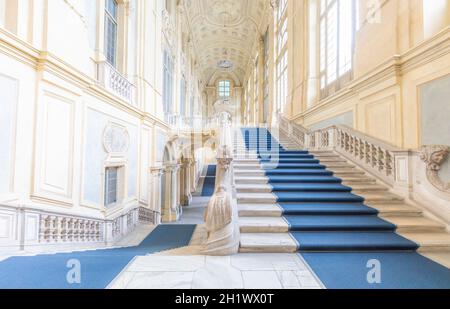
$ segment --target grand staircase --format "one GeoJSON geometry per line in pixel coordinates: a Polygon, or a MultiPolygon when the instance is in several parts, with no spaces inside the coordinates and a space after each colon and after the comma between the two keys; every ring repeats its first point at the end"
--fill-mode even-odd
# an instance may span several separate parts
{"type": "Polygon", "coordinates": [[[410,205],[401,197],[390,192],[388,187],[384,185],[334,152],[316,152],[312,153],[298,149],[297,145],[287,136],[273,136],[268,130],[260,128],[247,128],[238,133],[235,142],[235,158],[234,170],[237,193],[241,238],[240,252],[292,253],[297,252],[340,252],[369,251],[386,252],[401,251],[410,252],[418,250],[425,253],[450,252],[450,235],[446,233],[445,226],[425,217],[421,210],[410,205]]]}

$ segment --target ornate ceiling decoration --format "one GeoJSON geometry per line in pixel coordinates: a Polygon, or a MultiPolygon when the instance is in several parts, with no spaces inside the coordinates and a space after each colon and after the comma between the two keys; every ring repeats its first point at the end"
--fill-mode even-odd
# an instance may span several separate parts
{"type": "Polygon", "coordinates": [[[269,4],[268,0],[185,0],[184,3],[195,48],[197,55],[199,72],[203,80],[206,84],[210,83],[212,78],[222,71],[233,76],[242,82],[248,64],[251,59],[252,51],[261,34],[259,30],[264,15],[269,4]],[[224,61],[234,64],[231,68],[222,68],[217,65],[220,63],[224,63],[224,61]]]}

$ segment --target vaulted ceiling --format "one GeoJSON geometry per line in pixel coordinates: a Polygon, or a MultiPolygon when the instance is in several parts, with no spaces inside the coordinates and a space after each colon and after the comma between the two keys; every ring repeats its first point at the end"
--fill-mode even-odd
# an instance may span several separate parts
{"type": "Polygon", "coordinates": [[[193,42],[196,51],[199,71],[203,80],[207,84],[213,82],[214,77],[218,75],[228,75],[242,83],[246,69],[251,59],[252,52],[261,34],[259,29],[269,1],[265,0],[185,0],[184,2],[193,42]],[[231,62],[232,68],[220,68],[218,64],[222,61],[231,62]]]}

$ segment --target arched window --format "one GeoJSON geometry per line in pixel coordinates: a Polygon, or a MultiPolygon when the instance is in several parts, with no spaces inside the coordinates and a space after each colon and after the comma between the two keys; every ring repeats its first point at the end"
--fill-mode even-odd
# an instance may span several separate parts
{"type": "Polygon", "coordinates": [[[231,95],[231,84],[229,80],[223,80],[219,82],[218,89],[219,97],[222,98],[229,98],[231,95]]]}

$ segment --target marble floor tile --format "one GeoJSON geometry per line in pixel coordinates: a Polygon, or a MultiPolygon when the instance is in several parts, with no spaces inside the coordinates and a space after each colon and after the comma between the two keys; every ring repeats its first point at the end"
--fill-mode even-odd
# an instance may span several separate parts
{"type": "Polygon", "coordinates": [[[244,282],[244,289],[282,289],[283,287],[277,275],[276,271],[243,271],[242,274],[244,282]]]}
{"type": "Polygon", "coordinates": [[[133,272],[192,272],[196,271],[201,268],[205,265],[205,256],[169,256],[151,255],[149,256],[137,257],[131,264],[126,271],[133,272]]]}
{"type": "Polygon", "coordinates": [[[137,257],[115,280],[109,287],[113,289],[124,288],[142,288],[146,289],[161,288],[218,289],[276,289],[321,288],[322,286],[313,273],[296,254],[251,254],[239,254],[232,256],[219,257],[209,256],[197,256],[151,255],[143,257],[137,257]]]}
{"type": "Polygon", "coordinates": [[[191,289],[194,272],[136,272],[132,278],[125,286],[126,289],[191,289]]]}

